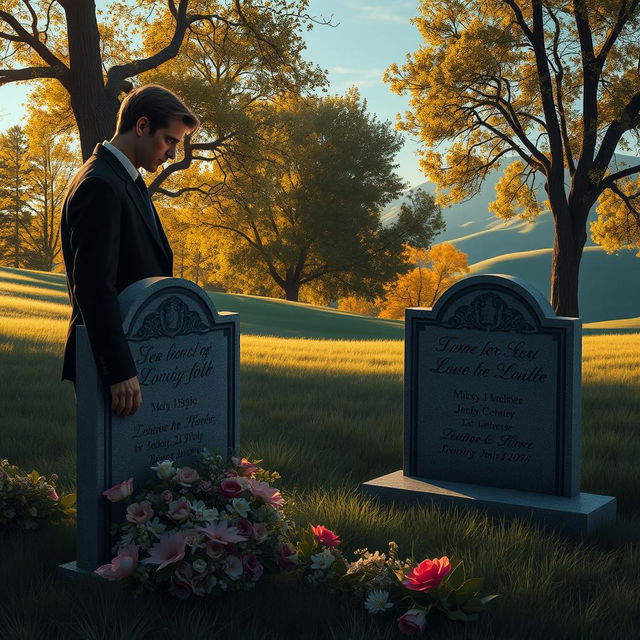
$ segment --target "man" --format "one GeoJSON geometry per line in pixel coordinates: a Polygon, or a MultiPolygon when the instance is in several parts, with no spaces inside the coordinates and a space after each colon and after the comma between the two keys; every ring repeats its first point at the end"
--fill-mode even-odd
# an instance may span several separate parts
{"type": "Polygon", "coordinates": [[[65,349],[62,378],[75,382],[75,326],[85,324],[98,372],[110,390],[112,410],[119,416],[131,416],[143,403],[135,365],[122,329],[117,295],[134,281],[153,276],[172,276],[173,255],[161,224],[138,169],[154,172],[166,161],[175,158],[177,145],[199,125],[198,120],[175,94],[158,85],[145,85],[125,96],[120,107],[115,134],[111,141],[97,145],[92,155],[72,180],[64,202],[61,223],[61,239],[70,300],[73,306],[65,349]]]}

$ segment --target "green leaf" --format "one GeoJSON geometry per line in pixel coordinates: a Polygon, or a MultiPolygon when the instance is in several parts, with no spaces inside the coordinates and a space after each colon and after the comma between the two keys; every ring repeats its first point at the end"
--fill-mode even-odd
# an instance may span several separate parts
{"type": "Polygon", "coordinates": [[[464,604],[463,610],[467,613],[479,613],[485,610],[485,604],[479,598],[473,597],[468,600],[464,604]]]}
{"type": "Polygon", "coordinates": [[[479,599],[485,604],[485,605],[498,598],[502,596],[499,594],[493,594],[491,595],[485,596],[479,599]]]}
{"type": "Polygon", "coordinates": [[[68,508],[72,507],[76,504],[77,498],[76,493],[70,493],[66,494],[59,498],[59,503],[68,508]]]}
{"type": "Polygon", "coordinates": [[[446,615],[449,620],[463,622],[467,622],[471,620],[471,616],[460,610],[455,609],[457,610],[447,611],[446,615]]]}
{"type": "Polygon", "coordinates": [[[459,589],[465,582],[465,574],[463,562],[460,561],[454,566],[452,570],[447,576],[443,582],[443,585],[451,588],[455,590],[459,589]]]}
{"type": "Polygon", "coordinates": [[[470,598],[476,596],[481,592],[484,582],[484,578],[473,578],[466,581],[458,590],[457,594],[459,598],[469,599],[470,598]]]}
{"type": "Polygon", "coordinates": [[[347,570],[346,562],[342,558],[336,560],[333,564],[333,569],[334,573],[338,576],[342,576],[346,574],[347,570]]]}

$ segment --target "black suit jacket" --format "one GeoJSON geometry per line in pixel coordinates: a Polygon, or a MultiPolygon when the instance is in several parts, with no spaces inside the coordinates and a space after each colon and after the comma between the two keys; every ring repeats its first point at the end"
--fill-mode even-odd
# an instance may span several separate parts
{"type": "Polygon", "coordinates": [[[70,300],[73,307],[65,349],[62,378],[75,381],[75,327],[81,323],[86,326],[97,369],[105,384],[110,385],[138,374],[123,332],[117,295],[126,287],[141,279],[154,276],[171,276],[173,256],[159,219],[154,209],[158,230],[153,228],[145,198],[122,164],[109,150],[98,144],[91,156],[72,180],[64,202],[61,221],[61,239],[70,300]]]}

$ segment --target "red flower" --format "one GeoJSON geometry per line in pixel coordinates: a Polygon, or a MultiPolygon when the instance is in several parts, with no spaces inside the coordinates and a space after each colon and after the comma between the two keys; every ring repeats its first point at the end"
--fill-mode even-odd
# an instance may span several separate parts
{"type": "Polygon", "coordinates": [[[338,536],[330,530],[325,527],[321,525],[316,526],[310,525],[314,535],[318,541],[325,546],[334,547],[338,546],[341,542],[338,536]]]}
{"type": "Polygon", "coordinates": [[[444,556],[432,560],[426,559],[411,571],[404,576],[403,586],[410,590],[422,591],[426,591],[437,586],[446,576],[451,570],[451,566],[448,557],[444,556]]]}

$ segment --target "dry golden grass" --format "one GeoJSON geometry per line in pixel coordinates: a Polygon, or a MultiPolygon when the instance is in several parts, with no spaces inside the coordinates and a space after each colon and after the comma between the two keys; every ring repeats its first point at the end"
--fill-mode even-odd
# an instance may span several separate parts
{"type": "Polygon", "coordinates": [[[241,338],[242,364],[299,372],[305,371],[313,374],[334,373],[339,376],[351,374],[362,375],[376,374],[398,376],[402,376],[403,368],[403,342],[395,340],[360,341],[300,339],[248,335],[241,338]]]}
{"type": "Polygon", "coordinates": [[[640,334],[613,334],[615,335],[587,336],[583,337],[583,383],[628,384],[640,385],[640,334]]]}

